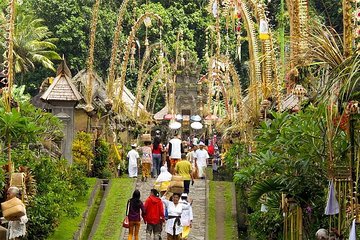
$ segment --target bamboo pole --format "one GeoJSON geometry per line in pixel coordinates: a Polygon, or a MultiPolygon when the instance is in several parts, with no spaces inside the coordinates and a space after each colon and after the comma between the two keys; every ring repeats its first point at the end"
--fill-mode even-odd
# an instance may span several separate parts
{"type": "MultiPolygon", "coordinates": [[[[12,93],[12,89],[14,80],[14,46],[15,24],[15,13],[16,9],[15,8],[16,0],[10,0],[9,5],[9,13],[7,25],[8,25],[8,34],[6,37],[7,44],[6,55],[5,70],[5,74],[7,81],[7,88],[5,88],[3,92],[4,100],[4,104],[6,112],[11,112],[12,93]]],[[[7,145],[8,147],[8,165],[10,177],[11,179],[11,174],[13,171],[13,164],[11,156],[11,138],[9,137],[7,145]]]]}
{"type": "Polygon", "coordinates": [[[145,13],[136,21],[132,28],[127,40],[127,45],[125,50],[124,57],[121,67],[121,71],[120,78],[116,87],[117,91],[116,90],[117,95],[115,100],[115,104],[114,108],[116,112],[120,112],[120,109],[123,103],[122,102],[122,97],[125,83],[127,67],[132,44],[135,38],[135,35],[137,31],[140,27],[144,21],[144,19],[148,17],[157,20],[160,24],[161,22],[161,18],[159,15],[152,13],[145,13]]]}
{"type": "Polygon", "coordinates": [[[90,41],[89,54],[87,62],[87,68],[88,76],[86,88],[86,95],[85,95],[87,106],[86,104],[85,111],[90,112],[94,109],[92,105],[93,90],[94,80],[93,70],[94,62],[94,54],[95,46],[96,32],[98,17],[100,2],[100,0],[96,0],[92,10],[93,14],[92,15],[92,19],[90,29],[90,41]]]}
{"type": "Polygon", "coordinates": [[[122,24],[124,15],[126,11],[127,3],[128,5],[129,0],[124,0],[121,5],[118,12],[116,29],[115,30],[112,45],[111,55],[110,62],[108,79],[107,84],[107,95],[109,100],[113,100],[114,91],[115,73],[115,66],[117,63],[120,34],[122,30],[122,24]]]}

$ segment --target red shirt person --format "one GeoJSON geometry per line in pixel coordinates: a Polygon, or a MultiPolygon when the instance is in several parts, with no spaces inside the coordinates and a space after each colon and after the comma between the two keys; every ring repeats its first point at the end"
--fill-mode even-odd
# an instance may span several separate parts
{"type": "Polygon", "coordinates": [[[158,197],[159,195],[158,191],[155,189],[151,189],[150,195],[146,200],[144,206],[146,213],[146,220],[147,224],[146,233],[146,238],[150,240],[152,232],[154,235],[154,239],[159,239],[162,229],[162,224],[164,221],[164,207],[162,202],[160,198],[158,197]]]}

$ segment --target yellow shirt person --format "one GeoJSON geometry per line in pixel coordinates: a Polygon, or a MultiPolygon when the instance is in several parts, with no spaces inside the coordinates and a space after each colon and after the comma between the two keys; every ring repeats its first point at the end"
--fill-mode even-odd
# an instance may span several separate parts
{"type": "Polygon", "coordinates": [[[190,182],[192,178],[191,174],[192,172],[192,166],[190,162],[184,159],[182,159],[182,160],[177,163],[176,162],[175,169],[176,173],[181,176],[183,177],[184,183],[184,193],[189,193],[189,190],[190,182]]]}

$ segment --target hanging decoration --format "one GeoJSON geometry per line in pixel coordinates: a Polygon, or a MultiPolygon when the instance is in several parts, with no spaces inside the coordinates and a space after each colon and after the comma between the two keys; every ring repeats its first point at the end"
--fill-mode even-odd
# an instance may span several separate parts
{"type": "Polygon", "coordinates": [[[356,234],[356,220],[355,218],[352,222],[352,224],[349,236],[349,240],[355,240],[357,239],[356,234]]]}
{"type": "Polygon", "coordinates": [[[146,27],[147,28],[151,27],[152,24],[151,19],[150,17],[146,17],[144,20],[144,24],[146,27]]]}
{"type": "Polygon", "coordinates": [[[213,3],[212,8],[212,13],[215,18],[217,17],[218,13],[218,2],[217,1],[219,0],[215,0],[213,3]]]}
{"type": "Polygon", "coordinates": [[[130,61],[129,65],[130,63],[130,70],[133,70],[135,67],[135,59],[136,49],[136,45],[134,41],[131,48],[131,52],[130,55],[131,53],[130,61]]]}
{"type": "Polygon", "coordinates": [[[325,210],[325,215],[334,215],[339,213],[339,204],[336,198],[336,192],[334,188],[334,185],[333,180],[331,180],[329,186],[329,191],[327,199],[327,204],[325,210]]]}
{"type": "Polygon", "coordinates": [[[259,36],[260,40],[268,40],[270,37],[269,33],[269,29],[268,22],[266,20],[262,19],[260,21],[259,32],[259,36]]]}

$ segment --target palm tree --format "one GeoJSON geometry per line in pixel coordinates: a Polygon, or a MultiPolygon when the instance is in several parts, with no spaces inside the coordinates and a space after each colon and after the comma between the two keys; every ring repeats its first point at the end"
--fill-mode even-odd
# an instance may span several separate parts
{"type": "MultiPolygon", "coordinates": [[[[19,8],[16,17],[14,43],[14,65],[16,73],[24,73],[32,70],[35,68],[35,64],[40,64],[49,69],[55,71],[54,65],[52,60],[60,60],[61,58],[54,50],[56,49],[56,45],[54,44],[55,38],[51,38],[52,33],[48,29],[43,23],[45,21],[36,18],[32,15],[24,12],[21,8],[19,8]]],[[[4,50],[6,46],[0,46],[0,49],[4,50]]],[[[5,39],[4,32],[1,38],[5,39]]],[[[6,58],[4,54],[2,58],[6,58]]]]}
{"type": "Polygon", "coordinates": [[[14,43],[15,65],[15,72],[26,72],[30,70],[35,68],[35,63],[41,63],[44,67],[55,71],[52,60],[61,60],[60,56],[53,50],[57,49],[53,42],[57,39],[50,38],[52,34],[47,27],[43,25],[43,19],[37,19],[34,17],[20,12],[16,19],[16,23],[14,43]]]}

